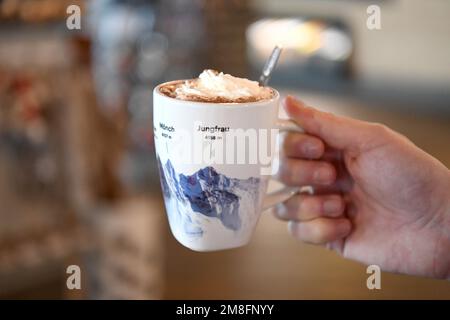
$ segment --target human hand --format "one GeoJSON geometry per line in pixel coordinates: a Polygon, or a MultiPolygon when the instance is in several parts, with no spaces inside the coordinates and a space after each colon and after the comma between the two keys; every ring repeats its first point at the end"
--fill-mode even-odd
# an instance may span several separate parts
{"type": "Polygon", "coordinates": [[[284,102],[285,109],[290,117],[305,129],[305,134],[290,133],[284,138],[279,178],[285,184],[295,186],[311,185],[314,189],[314,195],[298,194],[276,208],[275,213],[278,218],[289,221],[289,229],[293,236],[303,241],[314,244],[323,244],[345,257],[367,264],[376,264],[384,271],[450,279],[450,171],[441,163],[417,147],[405,137],[381,125],[333,115],[316,110],[291,97],[287,97],[284,102]]]}

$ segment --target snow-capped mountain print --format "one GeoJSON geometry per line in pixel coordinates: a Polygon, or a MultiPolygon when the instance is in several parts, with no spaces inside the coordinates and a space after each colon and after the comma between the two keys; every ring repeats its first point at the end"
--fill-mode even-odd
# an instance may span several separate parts
{"type": "Polygon", "coordinates": [[[193,236],[201,236],[204,231],[202,227],[203,216],[209,219],[218,219],[223,226],[229,230],[236,231],[240,229],[245,218],[241,215],[255,215],[259,201],[258,197],[260,185],[260,179],[252,177],[245,179],[230,178],[218,172],[213,167],[208,166],[197,171],[190,175],[177,174],[172,164],[169,159],[163,166],[158,156],[158,163],[160,172],[162,189],[166,202],[166,208],[170,202],[172,208],[176,208],[177,213],[171,213],[168,207],[169,215],[179,215],[171,219],[184,224],[183,231],[193,236]]]}

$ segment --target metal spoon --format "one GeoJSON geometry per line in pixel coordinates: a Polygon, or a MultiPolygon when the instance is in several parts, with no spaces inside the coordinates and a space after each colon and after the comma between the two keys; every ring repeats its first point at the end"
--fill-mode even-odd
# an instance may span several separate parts
{"type": "Polygon", "coordinates": [[[260,86],[266,86],[276,65],[281,54],[282,48],[281,46],[275,46],[275,47],[272,52],[264,67],[261,75],[258,82],[259,82],[260,86]]]}

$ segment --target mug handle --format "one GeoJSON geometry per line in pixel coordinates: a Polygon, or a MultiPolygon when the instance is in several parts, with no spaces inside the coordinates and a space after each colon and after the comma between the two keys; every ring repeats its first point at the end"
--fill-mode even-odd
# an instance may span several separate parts
{"type": "MultiPolygon", "coordinates": [[[[312,194],[313,190],[311,186],[295,187],[291,187],[285,186],[279,190],[266,194],[266,195],[263,201],[262,210],[263,211],[272,207],[287,200],[294,195],[298,193],[303,192],[312,194]]],[[[284,132],[289,131],[294,132],[303,133],[304,131],[298,124],[291,120],[278,119],[276,126],[280,131],[284,132]]]]}

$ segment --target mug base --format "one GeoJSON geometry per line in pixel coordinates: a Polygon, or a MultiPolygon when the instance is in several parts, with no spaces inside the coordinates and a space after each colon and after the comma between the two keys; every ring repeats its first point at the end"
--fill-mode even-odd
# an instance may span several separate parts
{"type": "Polygon", "coordinates": [[[238,239],[229,243],[223,244],[216,244],[210,243],[206,244],[199,241],[187,241],[183,239],[178,238],[174,233],[172,233],[174,237],[180,244],[189,249],[193,251],[200,252],[210,252],[226,250],[234,249],[245,246],[250,242],[250,238],[244,239],[238,239]]]}

